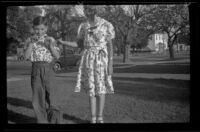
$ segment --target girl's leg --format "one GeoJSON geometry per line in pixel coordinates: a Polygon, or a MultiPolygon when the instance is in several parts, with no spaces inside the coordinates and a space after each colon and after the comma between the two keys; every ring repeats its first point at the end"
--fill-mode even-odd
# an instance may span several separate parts
{"type": "Polygon", "coordinates": [[[90,96],[89,100],[90,104],[91,115],[92,117],[91,123],[96,123],[96,97],[94,96],[90,96]]]}
{"type": "Polygon", "coordinates": [[[105,101],[105,94],[100,94],[102,95],[97,96],[97,112],[98,110],[97,117],[97,122],[99,123],[103,123],[103,113],[105,101]]]}

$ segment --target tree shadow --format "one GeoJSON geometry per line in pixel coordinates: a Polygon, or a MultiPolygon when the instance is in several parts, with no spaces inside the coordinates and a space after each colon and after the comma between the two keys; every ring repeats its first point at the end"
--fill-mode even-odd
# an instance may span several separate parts
{"type": "Polygon", "coordinates": [[[189,63],[188,65],[177,65],[179,64],[173,65],[168,65],[171,63],[166,63],[164,64],[147,65],[138,65],[126,68],[114,69],[114,73],[158,73],[175,74],[190,74],[190,67],[189,63]]]}
{"type": "Polygon", "coordinates": [[[18,73],[20,74],[14,74],[17,75],[29,76],[32,74],[30,73],[18,73]]]}
{"type": "Polygon", "coordinates": [[[78,72],[78,66],[75,67],[63,68],[60,70],[55,72],[56,74],[65,73],[78,72]]]}
{"type": "Polygon", "coordinates": [[[70,75],[64,76],[66,75],[59,76],[61,75],[56,75],[56,77],[60,78],[71,79],[75,79],[76,80],[77,79],[77,75],[73,76],[68,76],[70,75]]]}
{"type": "Polygon", "coordinates": [[[10,121],[14,122],[18,124],[18,123],[21,124],[36,123],[37,122],[36,118],[31,117],[17,113],[14,112],[10,110],[7,110],[7,120],[10,121]]]}
{"type": "Polygon", "coordinates": [[[90,123],[90,121],[88,120],[83,120],[74,116],[65,114],[63,114],[63,118],[67,120],[70,120],[74,122],[79,124],[84,123],[90,123]]]}
{"type": "Polygon", "coordinates": [[[134,78],[129,78],[113,77],[113,79],[115,91],[116,94],[119,94],[127,96],[131,96],[145,100],[151,101],[168,102],[174,102],[189,103],[190,89],[190,81],[188,80],[183,80],[163,79],[154,79],[134,78]]]}
{"type": "Polygon", "coordinates": [[[169,58],[161,60],[159,61],[174,61],[186,59],[189,59],[189,57],[181,57],[172,59],[169,58]]]}
{"type": "Polygon", "coordinates": [[[134,64],[113,64],[113,67],[117,67],[124,66],[130,66],[134,64]]]}
{"type": "Polygon", "coordinates": [[[18,106],[16,107],[20,106],[28,108],[33,109],[31,101],[27,101],[22,99],[10,97],[7,97],[7,103],[8,103],[14,106],[18,106]]]}
{"type": "MultiPolygon", "coordinates": [[[[16,113],[12,111],[8,110],[8,121],[11,121],[17,123],[36,123],[36,118],[29,117],[21,114],[16,113]]],[[[10,97],[7,97],[7,103],[14,106],[26,107],[27,108],[33,109],[31,101],[27,101],[22,99],[10,97]]],[[[70,120],[76,123],[89,123],[89,121],[87,120],[83,120],[74,116],[66,114],[67,113],[63,113],[63,116],[62,114],[63,119],[68,120],[70,120]]]]}

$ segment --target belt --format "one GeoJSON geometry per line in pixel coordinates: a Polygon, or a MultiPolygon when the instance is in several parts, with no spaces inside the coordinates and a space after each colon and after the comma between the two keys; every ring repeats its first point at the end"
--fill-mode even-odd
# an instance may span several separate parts
{"type": "MultiPolygon", "coordinates": [[[[87,46],[86,48],[86,52],[91,52],[95,55],[99,55],[95,57],[97,57],[96,60],[97,62],[101,61],[100,62],[102,61],[102,57],[105,58],[107,54],[106,50],[105,52],[105,47],[99,46],[87,46]],[[99,47],[99,49],[91,49],[94,47],[99,47]]],[[[89,61],[86,63],[86,67],[89,67],[89,61]]],[[[87,60],[89,60],[89,55],[88,57],[87,55],[87,60]]]]}
{"type": "Polygon", "coordinates": [[[31,63],[35,64],[51,64],[49,62],[45,61],[36,61],[31,63]]]}
{"type": "Polygon", "coordinates": [[[96,48],[103,48],[103,46],[84,46],[85,49],[96,48]]]}

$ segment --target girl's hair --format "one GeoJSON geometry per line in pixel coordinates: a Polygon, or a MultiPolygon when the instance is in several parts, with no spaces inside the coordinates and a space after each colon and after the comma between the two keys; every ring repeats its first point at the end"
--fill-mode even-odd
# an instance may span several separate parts
{"type": "Polygon", "coordinates": [[[33,26],[37,26],[42,24],[46,26],[47,26],[47,20],[44,18],[46,17],[38,16],[34,18],[33,22],[33,26]]]}
{"type": "Polygon", "coordinates": [[[97,12],[96,6],[92,5],[84,5],[83,7],[85,12],[86,9],[88,9],[94,13],[95,15],[97,12]]]}

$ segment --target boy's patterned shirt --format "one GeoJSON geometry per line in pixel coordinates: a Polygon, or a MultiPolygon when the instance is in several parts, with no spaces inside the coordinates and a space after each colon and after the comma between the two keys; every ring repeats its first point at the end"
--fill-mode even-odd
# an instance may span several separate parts
{"type": "MultiPolygon", "coordinates": [[[[53,58],[52,54],[49,49],[45,47],[45,39],[47,36],[46,35],[40,38],[35,42],[33,42],[33,47],[30,60],[32,61],[30,62],[44,61],[49,63],[53,61],[54,57],[53,58]]],[[[51,37],[47,37],[49,38],[50,38],[53,43],[55,43],[55,39],[51,37]]],[[[58,47],[55,44],[54,47],[57,51],[60,51],[58,47]]]]}

